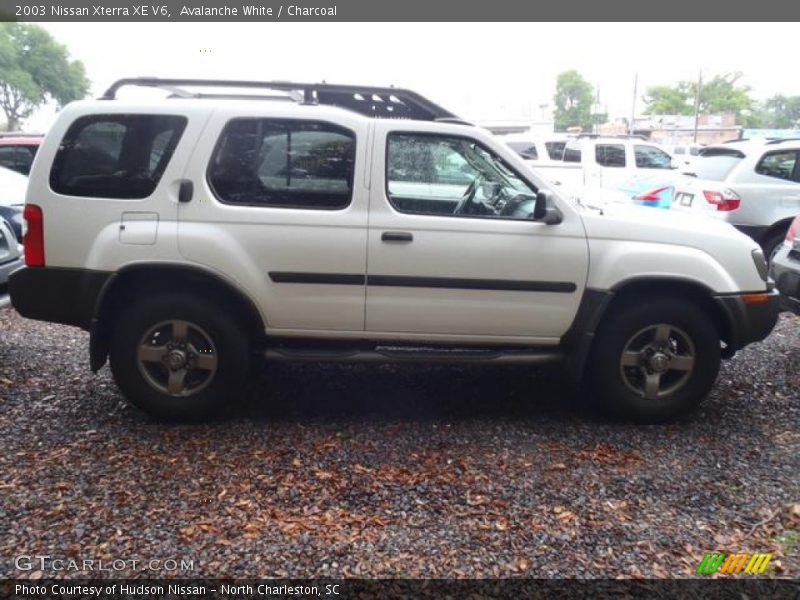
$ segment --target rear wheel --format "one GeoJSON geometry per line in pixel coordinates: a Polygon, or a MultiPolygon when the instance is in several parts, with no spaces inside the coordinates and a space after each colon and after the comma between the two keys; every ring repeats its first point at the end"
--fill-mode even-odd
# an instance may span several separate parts
{"type": "Polygon", "coordinates": [[[688,300],[684,302],[666,299],[657,299],[644,302],[627,302],[615,308],[598,332],[591,357],[588,392],[601,401],[603,407],[624,418],[645,422],[657,422],[672,419],[693,409],[705,398],[713,385],[719,370],[721,356],[719,335],[710,317],[688,300]]]}
{"type": "Polygon", "coordinates": [[[123,393],[133,404],[157,418],[176,421],[195,421],[208,418],[236,400],[250,365],[248,343],[240,325],[219,306],[187,294],[162,294],[143,299],[131,305],[120,314],[111,340],[110,361],[115,380],[123,393]]]}

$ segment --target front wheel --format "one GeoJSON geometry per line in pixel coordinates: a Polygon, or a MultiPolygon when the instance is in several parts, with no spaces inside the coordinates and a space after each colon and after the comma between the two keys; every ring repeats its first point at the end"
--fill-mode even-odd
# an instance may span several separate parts
{"type": "Polygon", "coordinates": [[[716,379],[719,370],[721,355],[719,334],[711,318],[704,311],[688,302],[664,299],[633,303],[627,302],[616,307],[599,329],[590,359],[589,393],[601,401],[603,407],[609,409],[618,416],[641,422],[659,422],[675,418],[697,407],[708,394],[716,379]]]}
{"type": "Polygon", "coordinates": [[[217,305],[189,294],[163,294],[144,298],[131,305],[120,314],[111,340],[110,363],[116,381],[121,391],[133,404],[157,418],[172,421],[196,421],[208,418],[237,399],[249,367],[249,350],[246,338],[238,322],[217,305]]]}

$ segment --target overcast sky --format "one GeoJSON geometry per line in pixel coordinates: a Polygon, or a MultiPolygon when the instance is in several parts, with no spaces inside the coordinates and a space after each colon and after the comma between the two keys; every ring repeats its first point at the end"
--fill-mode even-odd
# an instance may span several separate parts
{"type": "MultiPolygon", "coordinates": [[[[556,76],[560,71],[575,68],[600,90],[600,98],[613,118],[630,115],[634,74],[639,73],[639,101],[647,86],[697,78],[700,68],[706,76],[740,70],[756,98],[763,99],[777,93],[800,96],[800,80],[791,67],[797,60],[797,24],[715,24],[656,23],[610,24],[492,23],[482,24],[358,23],[231,23],[209,24],[158,23],[48,23],[43,26],[86,66],[95,97],[117,78],[137,75],[311,81],[391,85],[413,88],[462,117],[474,120],[536,118],[552,108],[556,76]]],[[[48,106],[29,120],[27,129],[46,130],[56,111],[48,106]]]]}

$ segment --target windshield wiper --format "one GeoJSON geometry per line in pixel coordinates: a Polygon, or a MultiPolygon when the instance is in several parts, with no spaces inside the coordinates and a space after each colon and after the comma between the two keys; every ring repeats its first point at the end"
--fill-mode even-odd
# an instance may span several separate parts
{"type": "Polygon", "coordinates": [[[582,199],[579,195],[572,196],[580,207],[595,210],[602,216],[604,215],[604,211],[603,211],[602,207],[590,204],[584,203],[582,199]]]}

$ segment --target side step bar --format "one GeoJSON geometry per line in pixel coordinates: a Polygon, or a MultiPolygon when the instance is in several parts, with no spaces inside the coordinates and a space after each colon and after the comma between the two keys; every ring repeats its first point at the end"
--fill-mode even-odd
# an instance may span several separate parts
{"type": "Polygon", "coordinates": [[[378,346],[371,349],[345,348],[336,349],[271,347],[265,350],[264,355],[267,360],[281,361],[368,362],[384,363],[401,362],[451,363],[482,363],[519,365],[556,363],[565,358],[561,352],[548,350],[533,350],[454,348],[420,348],[384,346],[378,346]]]}

